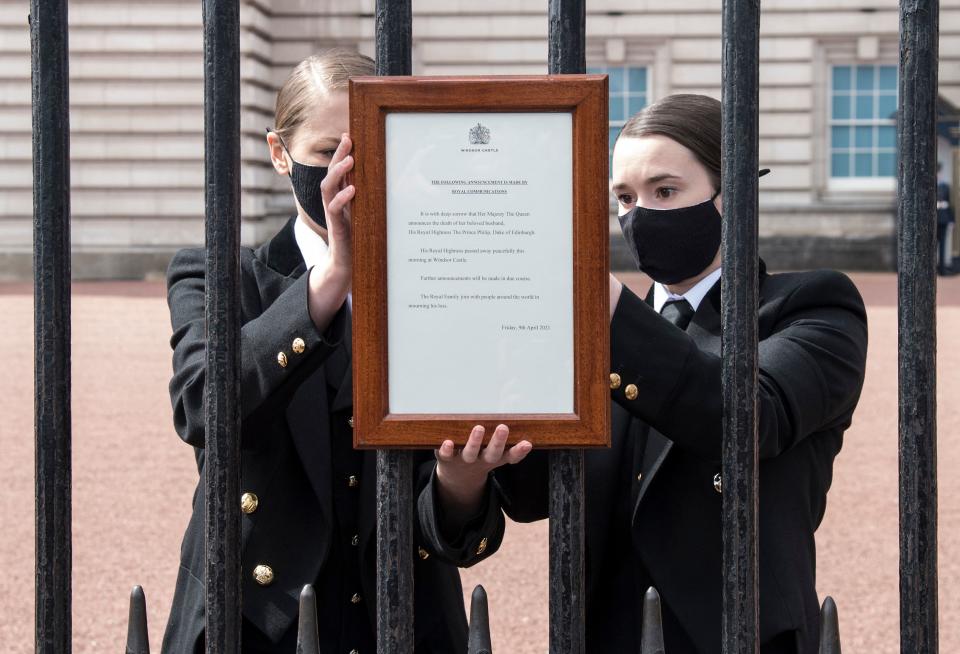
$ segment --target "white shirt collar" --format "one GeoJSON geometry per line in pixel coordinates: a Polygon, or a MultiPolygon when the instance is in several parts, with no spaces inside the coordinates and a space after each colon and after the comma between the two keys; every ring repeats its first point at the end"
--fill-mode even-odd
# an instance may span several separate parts
{"type": "Polygon", "coordinates": [[[671,300],[686,299],[695,312],[698,309],[699,305],[705,296],[721,277],[721,268],[718,268],[700,281],[682,295],[676,295],[672,293],[662,284],[658,282],[654,282],[654,290],[653,307],[659,313],[666,302],[671,300]]]}
{"type": "MultiPolygon", "coordinates": [[[[312,267],[317,266],[324,262],[328,255],[329,246],[320,235],[308,226],[299,216],[294,223],[295,240],[308,270],[312,267]]],[[[352,293],[348,292],[347,299],[348,308],[352,311],[352,293]]]]}
{"type": "Polygon", "coordinates": [[[328,245],[319,234],[309,227],[302,219],[298,217],[295,222],[294,230],[296,242],[308,269],[314,266],[321,264],[326,259],[328,251],[328,245]]]}

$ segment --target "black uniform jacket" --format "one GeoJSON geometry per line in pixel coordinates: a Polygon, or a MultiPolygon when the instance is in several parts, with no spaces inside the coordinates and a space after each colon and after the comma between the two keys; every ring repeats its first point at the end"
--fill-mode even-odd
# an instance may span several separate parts
{"type": "Polygon", "coordinates": [[[937,186],[937,196],[938,206],[937,213],[938,225],[948,225],[955,222],[954,212],[950,206],[951,194],[950,187],[945,181],[938,181],[937,186]]]}
{"type": "MultiPolygon", "coordinates": [[[[349,358],[342,383],[330,402],[324,386],[324,368],[341,349],[349,347],[349,310],[342,308],[324,333],[318,333],[308,314],[308,274],[294,237],[293,219],[269,242],[255,250],[241,249],[242,492],[256,494],[256,509],[242,516],[242,609],[244,618],[276,642],[295,622],[302,585],[315,582],[329,558],[333,520],[331,484],[347,484],[343,471],[331,470],[331,438],[351,439],[352,389],[349,358]],[[270,565],[274,579],[266,586],[252,576],[257,565],[270,565]]],[[[168,300],[172,317],[173,375],[170,387],[176,430],[183,440],[196,448],[202,474],[204,458],[204,250],[192,249],[178,252],[168,270],[168,300]]],[[[417,652],[465,652],[467,628],[458,570],[420,548],[415,554],[415,632],[417,652]]],[[[181,565],[163,652],[173,654],[191,652],[204,627],[204,490],[202,476],[194,498],[194,511],[182,543],[181,565]]],[[[360,458],[358,524],[362,587],[371,625],[375,625],[376,571],[375,452],[365,452],[360,458]]],[[[415,492],[428,486],[434,462],[432,452],[420,452],[415,460],[415,492]]],[[[415,525],[415,544],[425,542],[415,525]]],[[[324,606],[318,606],[319,619],[323,620],[324,606]]]]}
{"type": "MultiPolygon", "coordinates": [[[[587,647],[588,652],[638,652],[641,598],[647,584],[657,587],[664,603],[665,650],[672,654],[721,652],[721,479],[717,477],[721,459],[720,284],[704,297],[686,331],[672,325],[625,287],[611,323],[611,371],[621,376],[619,386],[612,390],[612,448],[585,452],[586,519],[587,647]]],[[[832,464],[859,397],[864,376],[867,336],[865,311],[857,289],[844,275],[829,271],[768,275],[761,264],[759,311],[759,555],[761,643],[786,632],[802,654],[817,652],[819,606],[815,588],[815,530],[821,522],[832,477],[832,464]]],[[[526,522],[548,517],[548,452],[534,451],[522,464],[500,468],[493,474],[502,508],[514,520],[526,522]]],[[[462,566],[473,563],[473,551],[444,542],[439,508],[420,503],[425,530],[443,555],[462,566]]]]}

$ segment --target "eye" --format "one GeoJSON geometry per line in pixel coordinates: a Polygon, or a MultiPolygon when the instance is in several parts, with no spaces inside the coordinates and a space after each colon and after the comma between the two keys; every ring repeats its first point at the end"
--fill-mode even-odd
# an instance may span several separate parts
{"type": "Polygon", "coordinates": [[[336,152],[336,149],[327,149],[318,151],[317,152],[321,157],[332,158],[336,152]]]}
{"type": "Polygon", "coordinates": [[[658,187],[655,192],[656,198],[661,200],[670,199],[677,191],[674,187],[658,187]]]}
{"type": "Polygon", "coordinates": [[[630,194],[625,193],[617,196],[617,199],[620,204],[624,206],[628,206],[635,203],[635,198],[630,194]]]}

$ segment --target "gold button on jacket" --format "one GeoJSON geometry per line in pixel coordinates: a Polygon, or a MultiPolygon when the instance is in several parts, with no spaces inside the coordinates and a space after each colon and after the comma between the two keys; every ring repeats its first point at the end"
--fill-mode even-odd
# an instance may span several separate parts
{"type": "Polygon", "coordinates": [[[635,400],[638,396],[638,390],[637,386],[633,384],[630,384],[625,387],[624,394],[627,400],[635,400]]]}
{"type": "Polygon", "coordinates": [[[360,603],[361,599],[360,595],[356,593],[354,593],[350,599],[351,603],[356,604],[360,603]]]}
{"type": "Polygon", "coordinates": [[[302,354],[305,350],[306,343],[303,339],[298,337],[293,340],[292,345],[292,349],[295,354],[302,354]]]}
{"type": "Polygon", "coordinates": [[[283,352],[279,352],[277,355],[277,363],[281,368],[285,368],[288,363],[287,355],[283,352]]]}
{"type": "Polygon", "coordinates": [[[484,553],[487,547],[488,543],[488,539],[484,537],[480,541],[476,551],[476,555],[480,555],[484,553]]]}
{"type": "Polygon", "coordinates": [[[359,535],[354,535],[351,539],[351,545],[355,547],[359,545],[359,535]]]}
{"type": "Polygon", "coordinates": [[[422,547],[418,547],[418,553],[421,560],[426,560],[429,558],[430,554],[422,547]]]}
{"type": "Polygon", "coordinates": [[[615,373],[610,373],[610,390],[618,390],[621,386],[621,378],[619,374],[615,373]]]}
{"type": "Polygon", "coordinates": [[[713,484],[714,488],[717,493],[722,493],[722,477],[720,473],[716,473],[713,479],[713,484]]]}
{"type": "Polygon", "coordinates": [[[271,567],[264,564],[260,564],[255,567],[253,573],[254,580],[261,586],[269,586],[274,580],[274,573],[271,567]]]}
{"type": "Polygon", "coordinates": [[[244,492],[241,497],[241,509],[244,514],[251,514],[257,510],[259,502],[258,497],[255,493],[249,492],[244,492]]]}
{"type": "Polygon", "coordinates": [[[359,484],[359,480],[357,476],[351,475],[348,479],[348,487],[352,488],[356,488],[359,484]]]}
{"type": "Polygon", "coordinates": [[[348,420],[348,424],[351,429],[355,428],[354,427],[354,418],[352,415],[348,420]]]}

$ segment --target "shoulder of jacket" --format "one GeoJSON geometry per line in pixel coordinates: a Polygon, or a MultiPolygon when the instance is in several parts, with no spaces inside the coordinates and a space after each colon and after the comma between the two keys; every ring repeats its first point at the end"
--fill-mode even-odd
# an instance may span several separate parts
{"type": "Polygon", "coordinates": [[[839,271],[828,269],[819,269],[810,271],[770,274],[768,280],[777,294],[805,304],[824,304],[851,303],[863,307],[862,296],[850,277],[839,271]]]}
{"type": "MultiPolygon", "coordinates": [[[[168,288],[177,281],[190,277],[197,277],[204,278],[206,274],[206,248],[200,247],[184,248],[176,252],[168,265],[166,277],[168,288]]],[[[242,246],[239,251],[241,271],[250,268],[254,255],[253,248],[242,246]]]]}

